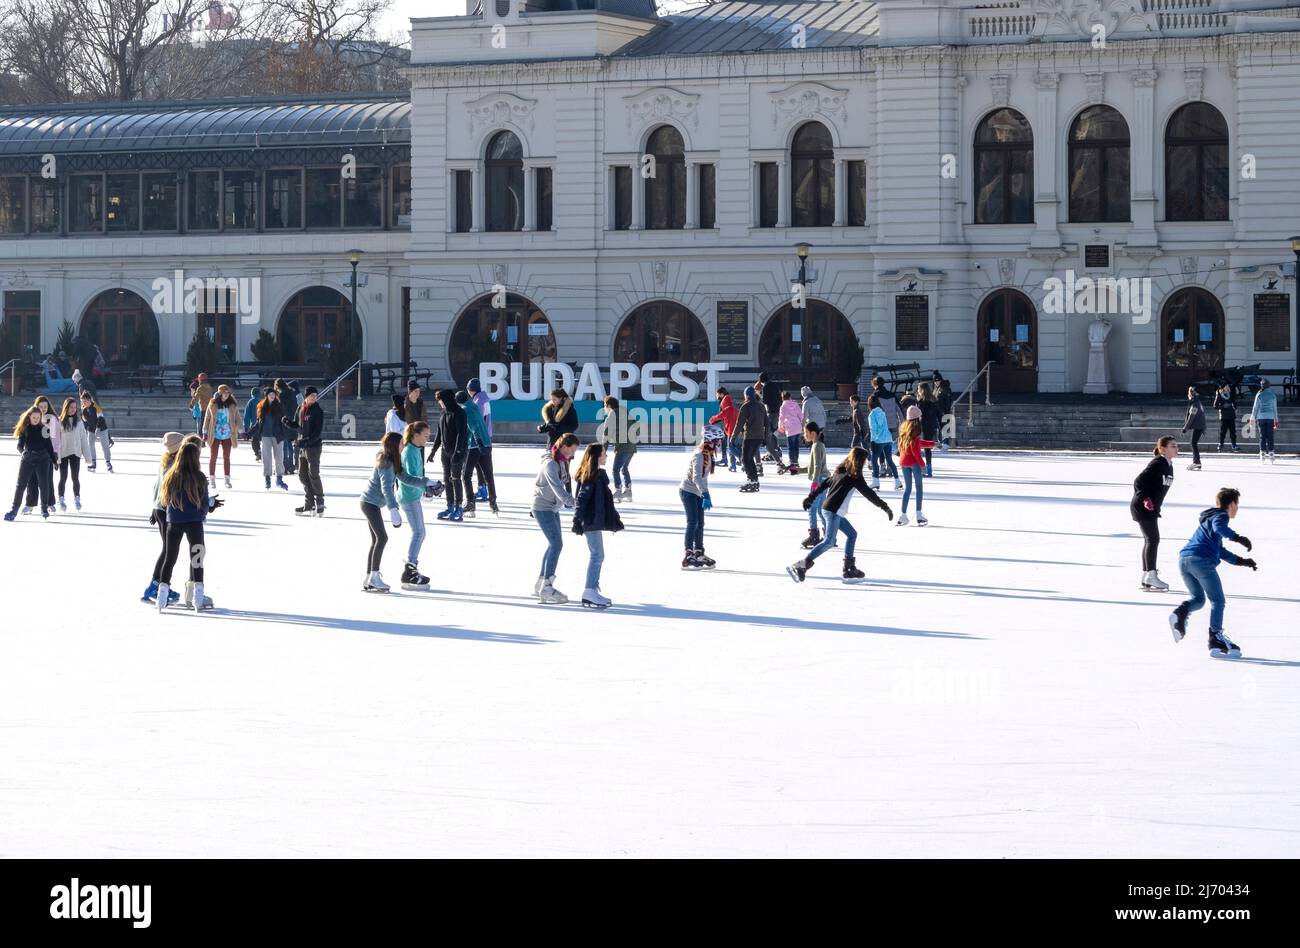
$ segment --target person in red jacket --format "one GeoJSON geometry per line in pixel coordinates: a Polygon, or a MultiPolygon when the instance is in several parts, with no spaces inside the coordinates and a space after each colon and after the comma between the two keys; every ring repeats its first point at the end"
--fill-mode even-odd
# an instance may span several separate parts
{"type": "Polygon", "coordinates": [[[900,463],[905,483],[901,512],[895,525],[902,526],[908,524],[907,511],[909,500],[914,486],[916,494],[916,522],[918,526],[925,526],[929,521],[922,512],[923,492],[923,480],[926,467],[923,451],[936,447],[936,442],[921,438],[922,413],[918,405],[912,405],[907,409],[906,420],[900,425],[898,438],[900,463]]]}
{"type": "Polygon", "coordinates": [[[720,411],[709,419],[709,424],[717,424],[721,422],[726,435],[728,468],[730,472],[736,472],[738,463],[740,459],[740,447],[734,438],[736,423],[740,412],[735,406],[726,388],[719,385],[716,391],[720,404],[720,411]]]}

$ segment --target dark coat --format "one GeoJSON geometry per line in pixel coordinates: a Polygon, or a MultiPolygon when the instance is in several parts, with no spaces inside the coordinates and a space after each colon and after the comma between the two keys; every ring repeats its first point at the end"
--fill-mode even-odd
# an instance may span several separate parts
{"type": "Polygon", "coordinates": [[[763,383],[762,401],[768,413],[779,413],[782,400],[780,392],[780,387],[774,382],[768,381],[763,383]]]}
{"type": "Polygon", "coordinates": [[[607,473],[603,469],[597,471],[596,476],[591,480],[578,484],[576,492],[572,532],[581,535],[588,531],[607,531],[616,532],[624,529],[611,492],[607,473]]]}
{"type": "Polygon", "coordinates": [[[860,473],[857,477],[850,477],[846,472],[838,471],[829,478],[815,486],[804,500],[804,509],[809,509],[814,498],[825,492],[826,498],[823,503],[823,510],[832,513],[837,513],[852,490],[856,490],[876,506],[884,511],[892,517],[892,511],[888,504],[874,491],[869,487],[860,473]]]}
{"type": "Polygon", "coordinates": [[[1173,483],[1174,473],[1172,463],[1163,456],[1154,456],[1133,483],[1134,493],[1130,503],[1131,518],[1136,521],[1153,520],[1160,517],[1160,510],[1164,499],[1173,483]],[[1153,501],[1154,510],[1147,510],[1143,502],[1149,498],[1153,501]]]}
{"type": "Polygon", "coordinates": [[[1235,404],[1230,396],[1220,391],[1216,393],[1212,408],[1219,410],[1220,420],[1235,421],[1236,410],[1235,404]]]}
{"type": "Polygon", "coordinates": [[[741,440],[756,440],[763,441],[767,439],[769,426],[767,413],[762,402],[755,400],[743,402],[740,408],[736,428],[741,440]]]}
{"type": "Polygon", "coordinates": [[[557,409],[549,400],[542,407],[542,424],[538,426],[538,432],[547,434],[548,446],[552,445],[564,434],[575,431],[579,426],[577,410],[571,399],[566,398],[557,409]]]}
{"type": "Polygon", "coordinates": [[[429,456],[440,450],[442,458],[448,461],[465,458],[468,448],[468,427],[464,410],[452,401],[449,405],[444,404],[437,433],[430,449],[429,456]]]}
{"type": "Polygon", "coordinates": [[[1203,404],[1198,396],[1189,402],[1187,416],[1182,431],[1204,431],[1206,427],[1206,417],[1203,404]]]}
{"type": "Polygon", "coordinates": [[[941,420],[941,411],[938,402],[933,400],[917,402],[921,415],[922,437],[927,440],[936,440],[941,420]]]}
{"type": "Polygon", "coordinates": [[[302,449],[321,446],[323,439],[323,411],[318,402],[312,405],[299,408],[296,420],[291,420],[287,415],[283,416],[284,422],[291,428],[298,430],[296,442],[298,448],[302,449]]]}

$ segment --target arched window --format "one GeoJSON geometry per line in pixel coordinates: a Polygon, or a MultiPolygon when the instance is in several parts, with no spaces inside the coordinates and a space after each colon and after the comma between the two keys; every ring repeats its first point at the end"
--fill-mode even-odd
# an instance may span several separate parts
{"type": "Polygon", "coordinates": [[[795,308],[789,303],[785,304],[768,319],[760,336],[758,364],[782,387],[796,389],[805,384],[815,388],[827,388],[839,379],[834,378],[841,349],[858,345],[858,339],[848,320],[838,309],[820,300],[808,299],[806,308],[795,308]]]}
{"type": "Polygon", "coordinates": [[[132,365],[159,363],[159,328],[153,312],[144,298],[124,288],[102,292],[89,304],[81,320],[79,333],[99,348],[107,362],[132,365]]]}
{"type": "Polygon", "coordinates": [[[796,131],[791,148],[791,223],[797,227],[826,227],[833,225],[835,213],[834,155],[831,136],[827,128],[819,122],[807,122],[796,131]]]}
{"type": "Polygon", "coordinates": [[[1099,105],[1087,108],[1074,120],[1069,137],[1069,219],[1073,222],[1125,222],[1130,220],[1130,191],[1129,130],[1123,117],[1110,106],[1099,105]]]}
{"type": "Polygon", "coordinates": [[[479,375],[479,365],[484,362],[515,363],[543,363],[557,361],[557,349],[554,331],[545,314],[529,300],[517,294],[507,294],[505,309],[491,307],[492,294],[477,298],[466,307],[456,321],[451,332],[449,348],[449,368],[457,386],[463,388],[469,379],[479,375]]]}
{"type": "Polygon", "coordinates": [[[977,128],[974,146],[974,222],[981,224],[1032,223],[1034,218],[1033,191],[1033,141],[1031,127],[1023,115],[1014,109],[1002,108],[988,115],[977,128]]]}
{"type": "MultiPolygon", "coordinates": [[[[676,363],[683,362],[706,363],[710,361],[710,347],[707,331],[691,310],[678,303],[670,301],[653,301],[638,306],[622,321],[615,335],[612,361],[633,363],[639,367],[649,363],[676,363]]],[[[705,393],[702,397],[711,397],[713,393],[705,393]]],[[[701,372],[696,381],[704,379],[701,372]]]]}
{"type": "Polygon", "coordinates": [[[653,176],[644,179],[646,229],[684,229],[686,216],[686,175],[683,138],[673,126],[661,126],[652,133],[647,142],[647,154],[654,157],[653,176]]]}
{"type": "Polygon", "coordinates": [[[1224,366],[1225,346],[1223,309],[1216,297],[1207,291],[1197,287],[1185,287],[1173,293],[1163,305],[1161,314],[1163,355],[1162,362],[1162,390],[1164,394],[1183,395],[1189,386],[1211,377],[1224,366]]]}
{"type": "Polygon", "coordinates": [[[1208,103],[1194,102],[1180,108],[1169,120],[1165,138],[1165,187],[1166,219],[1170,221],[1211,221],[1228,219],[1229,178],[1228,131],[1226,122],[1219,111],[1208,103]]]}
{"type": "Polygon", "coordinates": [[[331,352],[337,348],[350,348],[357,352],[363,351],[363,330],[359,319],[353,316],[350,300],[334,289],[322,286],[314,286],[302,290],[289,300],[281,311],[277,326],[277,340],[282,361],[286,364],[322,365],[327,363],[331,352]]]}
{"type": "Polygon", "coordinates": [[[989,383],[991,390],[999,392],[1036,392],[1038,360],[1037,315],[1033,302],[1020,291],[1008,288],[997,290],[987,296],[979,308],[977,319],[976,371],[989,363],[989,383]]]}
{"type": "Polygon", "coordinates": [[[486,153],[486,175],[485,184],[486,206],[486,230],[491,231],[522,231],[524,222],[524,174],[521,143],[516,135],[508,131],[502,131],[495,134],[489,142],[486,153]]]}

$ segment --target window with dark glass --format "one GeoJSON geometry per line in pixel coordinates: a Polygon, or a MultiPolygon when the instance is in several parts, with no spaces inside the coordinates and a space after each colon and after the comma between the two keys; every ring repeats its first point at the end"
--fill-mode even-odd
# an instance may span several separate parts
{"type": "Polygon", "coordinates": [[[778,211],[779,191],[779,175],[777,162],[763,162],[758,164],[759,214],[759,228],[776,228],[779,217],[778,211]]]}
{"type": "Polygon", "coordinates": [[[804,308],[795,308],[789,303],[784,304],[765,324],[759,338],[758,363],[776,378],[788,379],[788,387],[795,389],[805,384],[820,388],[841,380],[834,377],[843,353],[859,345],[857,336],[847,318],[836,308],[822,301],[809,298],[804,308]]]}
{"type": "Polygon", "coordinates": [[[684,145],[680,132],[670,126],[661,126],[650,137],[647,143],[647,153],[655,160],[648,165],[654,176],[644,178],[646,229],[681,229],[685,227],[686,205],[686,191],[684,145]]]}
{"type": "MultiPolygon", "coordinates": [[[[506,296],[504,309],[492,307],[492,295],[485,295],[472,302],[455,321],[451,334],[448,353],[450,373],[457,386],[463,387],[469,379],[478,376],[482,362],[540,364],[557,361],[557,347],[555,333],[545,314],[526,298],[510,292],[506,296]]],[[[529,379],[529,371],[523,371],[523,379],[529,379]]],[[[543,398],[539,388],[534,397],[543,398]]]]}
{"type": "Polygon", "coordinates": [[[612,169],[613,179],[614,205],[614,230],[629,230],[631,226],[632,214],[632,167],[619,166],[612,169]]]}
{"type": "Polygon", "coordinates": [[[223,229],[228,230],[255,230],[257,226],[257,193],[258,173],[250,171],[225,171],[223,182],[223,229]]]}
{"type": "Polygon", "coordinates": [[[846,185],[848,189],[847,199],[847,226],[866,226],[866,161],[847,161],[846,166],[846,185]]]}
{"type": "Polygon", "coordinates": [[[269,170],[266,175],[266,217],[265,228],[269,230],[298,229],[302,227],[302,169],[269,170]]]}
{"type": "Polygon", "coordinates": [[[177,227],[177,179],[174,173],[143,173],[142,206],[143,231],[175,231],[177,227]]]}
{"type": "Polygon", "coordinates": [[[23,234],[26,228],[26,194],[27,182],[25,176],[0,176],[0,233],[9,234],[23,234]]]}
{"type": "Polygon", "coordinates": [[[703,229],[713,229],[716,225],[716,167],[712,164],[700,164],[698,168],[699,177],[698,184],[699,203],[698,214],[698,226],[703,229]]]}
{"type": "Polygon", "coordinates": [[[454,172],[455,190],[455,232],[466,233],[471,231],[473,220],[472,216],[473,206],[473,176],[470,170],[458,170],[454,172]]]}
{"type": "Polygon", "coordinates": [[[808,122],[799,128],[794,137],[791,149],[791,192],[792,206],[791,223],[797,227],[824,227],[833,225],[835,204],[833,147],[829,130],[819,122],[808,122]]]}
{"type": "Polygon", "coordinates": [[[190,231],[207,231],[218,230],[220,223],[220,171],[192,171],[188,177],[188,205],[187,226],[190,231]]]}
{"type": "MultiPolygon", "coordinates": [[[[710,345],[707,331],[691,310],[676,302],[662,300],[641,304],[625,318],[615,333],[613,353],[614,362],[629,362],[641,367],[650,363],[674,363],[685,362],[706,363],[710,361],[710,345]]],[[[703,382],[703,373],[699,373],[695,380],[703,382]]],[[[680,386],[672,385],[673,390],[680,390],[680,386]]]]}
{"type": "Polygon", "coordinates": [[[106,181],[106,229],[110,232],[133,232],[139,230],[140,201],[139,194],[140,181],[137,173],[116,175],[108,175],[106,181]]]}
{"type": "Polygon", "coordinates": [[[311,228],[337,228],[341,226],[341,207],[342,179],[338,167],[319,169],[307,169],[305,174],[306,184],[305,204],[306,208],[306,227],[311,228]]]}
{"type": "Polygon", "coordinates": [[[1165,185],[1166,219],[1172,221],[1212,221],[1228,219],[1229,180],[1228,129],[1222,114],[1208,103],[1195,102],[1184,106],[1174,113],[1167,126],[1165,141],[1165,185]]]}
{"type": "Polygon", "coordinates": [[[519,231],[523,229],[524,207],[524,176],[521,142],[512,132],[502,131],[495,134],[488,145],[486,155],[486,230],[491,231],[519,231]]]}
{"type": "Polygon", "coordinates": [[[974,147],[975,178],[974,183],[974,222],[984,224],[1033,223],[1033,144],[1031,127],[1023,115],[1014,109],[1005,108],[993,112],[982,121],[976,131],[974,147]]]}
{"type": "Polygon", "coordinates": [[[36,177],[30,177],[30,211],[31,233],[57,233],[60,225],[60,206],[58,181],[36,177]]]}
{"type": "Polygon", "coordinates": [[[391,171],[391,209],[390,226],[398,228],[409,228],[411,223],[412,203],[411,166],[408,164],[394,165],[391,171]]]}
{"type": "Polygon", "coordinates": [[[277,326],[277,339],[285,364],[306,364],[319,365],[327,361],[332,351],[344,346],[354,347],[356,351],[364,351],[364,331],[359,319],[353,312],[349,298],[331,288],[316,286],[302,290],[287,303],[281,313],[277,326]]]}
{"type": "Polygon", "coordinates": [[[536,227],[538,231],[551,231],[553,223],[553,181],[552,168],[537,168],[535,172],[536,178],[536,227]]]}
{"type": "Polygon", "coordinates": [[[3,295],[3,312],[0,317],[4,333],[16,347],[16,354],[19,358],[33,362],[41,350],[40,332],[41,316],[41,291],[6,291],[3,295]]]}
{"type": "Polygon", "coordinates": [[[1130,189],[1129,134],[1126,122],[1116,110],[1107,106],[1092,106],[1081,112],[1072,125],[1069,140],[1069,213],[1072,222],[1123,222],[1129,220],[1129,193],[1130,189]]]}
{"type": "Polygon", "coordinates": [[[344,226],[351,228],[369,228],[376,229],[382,227],[382,169],[375,167],[357,167],[356,178],[343,179],[344,211],[344,226]]]}
{"type": "Polygon", "coordinates": [[[71,175],[69,201],[69,230],[76,233],[99,232],[103,230],[103,178],[101,174],[71,175]]]}

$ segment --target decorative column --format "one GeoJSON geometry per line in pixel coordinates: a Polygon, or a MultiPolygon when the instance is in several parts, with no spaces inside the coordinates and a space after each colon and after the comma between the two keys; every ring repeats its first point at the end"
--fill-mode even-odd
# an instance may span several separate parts
{"type": "Polygon", "coordinates": [[[1035,231],[1031,241],[1031,248],[1059,248],[1061,243],[1058,227],[1058,201],[1056,189],[1057,119],[1057,91],[1060,77],[1058,73],[1038,72],[1033,79],[1037,90],[1035,114],[1031,123],[1035,132],[1033,140],[1034,154],[1034,181],[1035,231]]]}
{"type": "Polygon", "coordinates": [[[1129,241],[1129,247],[1156,247],[1158,239],[1154,225],[1156,198],[1154,189],[1155,149],[1154,87],[1158,74],[1155,69],[1139,69],[1131,73],[1134,90],[1133,128],[1139,131],[1130,138],[1131,179],[1131,217],[1133,226],[1129,241]]]}
{"type": "Polygon", "coordinates": [[[524,216],[523,231],[536,231],[536,226],[535,214],[536,210],[536,167],[527,164],[524,169],[524,216]]]}
{"type": "Polygon", "coordinates": [[[790,226],[791,182],[791,174],[790,163],[788,159],[782,158],[777,162],[778,168],[778,206],[777,227],[782,228],[790,226]]]}
{"type": "Polygon", "coordinates": [[[698,177],[699,163],[688,159],[685,164],[686,181],[685,196],[686,205],[685,228],[689,230],[698,228],[698,177]]]}
{"type": "Polygon", "coordinates": [[[847,218],[847,164],[845,160],[837,157],[834,161],[834,211],[833,226],[840,227],[845,225],[847,218]]]}
{"type": "Polygon", "coordinates": [[[629,230],[638,231],[644,229],[645,223],[645,198],[646,180],[643,176],[641,170],[643,166],[639,163],[632,165],[632,184],[631,188],[632,216],[629,230]]]}
{"type": "Polygon", "coordinates": [[[472,177],[472,195],[471,232],[478,233],[484,231],[485,209],[485,176],[483,163],[479,162],[474,165],[471,173],[472,177]]]}

